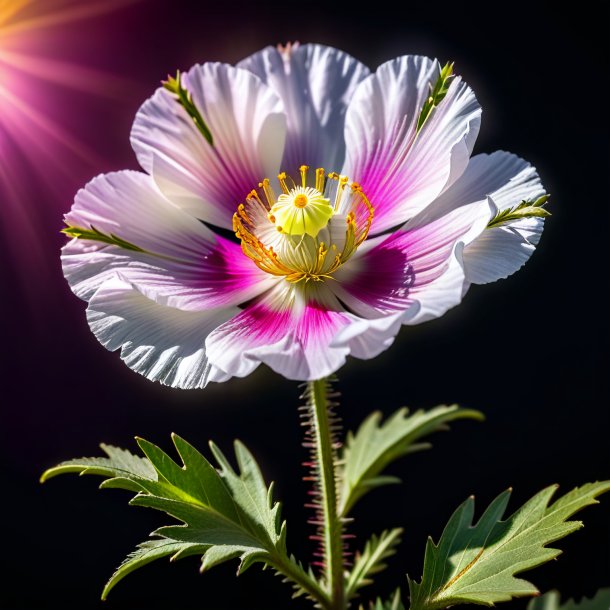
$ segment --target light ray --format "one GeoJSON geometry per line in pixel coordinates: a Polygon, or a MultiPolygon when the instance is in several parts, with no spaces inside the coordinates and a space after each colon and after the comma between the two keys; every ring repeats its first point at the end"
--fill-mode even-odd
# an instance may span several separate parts
{"type": "MultiPolygon", "coordinates": [[[[112,12],[142,0],[104,0],[99,2],[77,5],[73,3],[64,10],[47,13],[15,22],[0,27],[0,38],[13,36],[25,32],[31,33],[37,30],[49,28],[60,25],[66,25],[72,22],[91,18],[112,12]]],[[[33,0],[17,0],[18,6],[14,10],[6,9],[12,18],[25,8],[33,4],[33,0]]],[[[4,17],[0,12],[0,20],[4,17]]],[[[9,4],[13,1],[8,0],[9,4]]]]}
{"type": "Polygon", "coordinates": [[[75,60],[76,52],[65,58],[71,47],[76,51],[77,45],[70,42],[77,22],[94,19],[143,0],[0,0],[0,237],[10,258],[0,264],[10,264],[23,279],[22,289],[37,302],[46,289],[46,298],[54,296],[49,278],[59,271],[56,257],[50,259],[48,251],[56,252],[60,242],[61,214],[70,206],[75,173],[91,177],[106,165],[99,153],[76,135],[74,126],[88,120],[79,110],[79,105],[62,100],[60,86],[101,97],[117,99],[137,90],[136,83],[75,60]],[[52,46],[59,36],[62,42],[59,47],[52,46]]]}
{"type": "Polygon", "coordinates": [[[100,96],[114,98],[119,98],[135,87],[132,81],[91,68],[83,66],[70,62],[32,56],[12,51],[0,49],[0,63],[43,80],[47,80],[53,83],[100,96]]]}

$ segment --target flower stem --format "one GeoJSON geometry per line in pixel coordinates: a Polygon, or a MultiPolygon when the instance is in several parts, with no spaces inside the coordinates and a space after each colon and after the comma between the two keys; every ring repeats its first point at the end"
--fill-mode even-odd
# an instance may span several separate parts
{"type": "Polygon", "coordinates": [[[325,580],[330,602],[327,610],[345,610],[346,606],[344,578],[343,535],[343,525],[337,510],[337,492],[335,467],[336,461],[336,451],[333,441],[332,422],[329,415],[329,403],[328,398],[329,382],[323,379],[308,383],[308,394],[311,411],[313,449],[316,455],[321,510],[323,516],[322,531],[325,580]]]}

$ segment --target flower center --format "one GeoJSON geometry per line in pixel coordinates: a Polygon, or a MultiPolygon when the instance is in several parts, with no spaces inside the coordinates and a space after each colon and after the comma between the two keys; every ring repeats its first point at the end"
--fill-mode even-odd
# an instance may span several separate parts
{"type": "Polygon", "coordinates": [[[287,192],[280,194],[277,200],[271,207],[269,218],[276,226],[278,230],[293,235],[300,235],[307,234],[315,238],[321,229],[325,227],[334,213],[334,209],[330,202],[318,189],[307,186],[296,186],[290,190],[286,184],[286,174],[280,174],[281,181],[286,187],[287,192]]]}
{"type": "Polygon", "coordinates": [[[247,195],[245,203],[240,204],[233,220],[234,229],[241,242],[243,252],[265,271],[273,275],[282,276],[291,282],[327,279],[354,254],[358,247],[367,237],[373,218],[374,210],[359,185],[333,172],[327,174],[323,168],[317,168],[314,176],[310,176],[308,166],[300,166],[300,185],[284,172],[277,176],[278,185],[282,192],[277,197],[269,179],[265,179],[247,195]]]}

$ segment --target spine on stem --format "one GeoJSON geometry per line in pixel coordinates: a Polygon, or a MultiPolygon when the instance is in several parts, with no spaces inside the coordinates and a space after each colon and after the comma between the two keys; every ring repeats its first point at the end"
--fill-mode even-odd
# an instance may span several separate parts
{"type": "Polygon", "coordinates": [[[340,446],[338,435],[341,428],[340,420],[333,410],[339,404],[333,400],[339,396],[332,390],[331,380],[324,379],[308,383],[303,397],[307,403],[302,409],[303,424],[306,428],[304,445],[310,452],[310,460],[305,463],[310,475],[304,478],[313,483],[313,488],[310,492],[311,500],[307,505],[315,510],[315,517],[309,522],[316,526],[317,532],[312,538],[318,541],[320,546],[314,564],[322,570],[328,595],[332,601],[329,610],[342,610],[346,608],[344,573],[344,567],[346,551],[343,520],[338,515],[337,451],[340,446]]]}

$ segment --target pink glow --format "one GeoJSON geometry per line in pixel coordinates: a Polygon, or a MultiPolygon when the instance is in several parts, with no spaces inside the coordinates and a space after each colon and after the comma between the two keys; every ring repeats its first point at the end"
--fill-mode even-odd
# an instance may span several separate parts
{"type": "Polygon", "coordinates": [[[118,100],[123,95],[132,94],[137,88],[133,82],[88,64],[93,51],[83,50],[81,23],[135,3],[140,0],[103,0],[83,3],[78,0],[0,0],[0,229],[1,253],[17,276],[24,278],[24,289],[39,297],[49,286],[49,274],[57,271],[57,262],[44,255],[64,241],[59,236],[62,212],[67,210],[78,184],[108,166],[104,157],[84,139],[75,135],[83,130],[74,128],[86,121],[79,93],[66,95],[66,88],[91,95],[118,100]]]}

